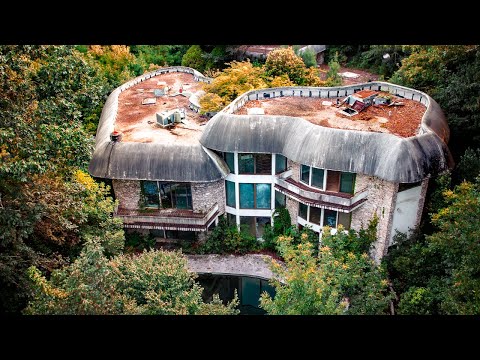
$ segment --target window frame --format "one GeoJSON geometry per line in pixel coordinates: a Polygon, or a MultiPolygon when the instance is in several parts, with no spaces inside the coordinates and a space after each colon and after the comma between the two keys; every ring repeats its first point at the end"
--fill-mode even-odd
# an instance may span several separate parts
{"type": "Polygon", "coordinates": [[[272,175],[272,154],[270,153],[244,153],[239,152],[237,162],[238,160],[238,175],[272,175]],[[258,173],[257,166],[257,157],[260,155],[265,155],[270,157],[270,170],[267,174],[267,172],[263,173],[258,173]],[[241,157],[245,155],[252,155],[253,159],[253,172],[243,172],[242,173],[240,164],[241,160],[241,157]]]}
{"type": "Polygon", "coordinates": [[[239,209],[266,210],[271,210],[272,208],[272,203],[271,199],[272,195],[272,184],[270,183],[239,183],[239,209]],[[260,209],[257,205],[257,185],[268,185],[270,190],[269,203],[269,207],[267,208],[261,207],[260,209]],[[241,202],[242,196],[242,185],[253,185],[253,207],[242,207],[242,200],[241,202]]]}
{"type": "Polygon", "coordinates": [[[327,177],[328,175],[328,170],[326,169],[314,167],[309,165],[301,164],[299,177],[300,182],[310,187],[324,191],[325,191],[327,177]],[[322,186],[323,187],[319,187],[316,185],[312,185],[313,171],[313,169],[319,170],[323,171],[322,186]],[[303,180],[303,171],[304,167],[308,167],[308,183],[303,180]]]}
{"type": "Polygon", "coordinates": [[[191,184],[192,183],[178,182],[150,181],[151,180],[142,180],[140,185],[142,194],[144,198],[143,203],[145,207],[150,209],[155,208],[160,210],[165,209],[193,210],[193,204],[191,184]],[[155,183],[157,188],[156,194],[158,198],[158,205],[147,205],[146,203],[144,185],[146,182],[155,183]],[[169,207],[165,207],[164,203],[166,203],[162,197],[161,190],[168,194],[168,198],[170,202],[171,206],[169,207]],[[185,197],[186,207],[177,207],[179,197],[185,197]],[[181,189],[183,190],[182,194],[179,190],[181,189]],[[165,191],[166,188],[169,191],[165,191]],[[177,185],[175,187],[172,185],[177,185]]]}

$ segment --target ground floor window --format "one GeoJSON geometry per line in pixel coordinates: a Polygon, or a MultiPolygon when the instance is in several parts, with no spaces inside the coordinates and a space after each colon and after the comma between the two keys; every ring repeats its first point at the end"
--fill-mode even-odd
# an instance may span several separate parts
{"type": "Polygon", "coordinates": [[[227,218],[227,221],[229,225],[236,225],[236,215],[228,213],[226,214],[227,218]]]}
{"type": "Polygon", "coordinates": [[[303,219],[313,224],[335,228],[340,224],[346,229],[350,229],[351,214],[328,209],[324,209],[303,204],[299,202],[299,209],[298,216],[303,219]]]}
{"type": "Polygon", "coordinates": [[[271,223],[271,218],[269,217],[242,216],[241,216],[240,217],[240,221],[241,229],[247,231],[251,235],[257,238],[261,238],[264,233],[265,225],[271,223]]]}

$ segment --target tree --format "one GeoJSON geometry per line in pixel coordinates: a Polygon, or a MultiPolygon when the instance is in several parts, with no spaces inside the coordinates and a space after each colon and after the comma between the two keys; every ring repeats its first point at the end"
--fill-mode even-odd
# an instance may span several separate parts
{"type": "Polygon", "coordinates": [[[181,64],[184,66],[190,67],[200,72],[204,72],[206,65],[206,61],[204,57],[204,54],[202,50],[199,45],[192,45],[183,56],[181,64]]]}
{"type": "Polygon", "coordinates": [[[464,182],[451,190],[444,191],[445,207],[431,216],[431,221],[437,230],[433,234],[424,236],[415,235],[409,239],[405,237],[385,259],[388,270],[393,280],[394,286],[400,294],[400,301],[398,305],[398,312],[408,314],[480,314],[480,281],[478,277],[480,270],[480,248],[478,244],[480,229],[478,222],[480,215],[480,177],[473,183],[464,182]]]}
{"type": "Polygon", "coordinates": [[[158,315],[215,314],[237,314],[238,298],[224,306],[217,296],[211,304],[204,304],[201,297],[202,289],[194,280],[195,274],[188,272],[186,258],[178,252],[157,250],[145,251],[138,256],[120,255],[109,259],[103,255],[103,249],[97,241],[87,243],[80,256],[69,266],[53,272],[50,280],[46,280],[36,268],[30,268],[29,275],[35,285],[35,296],[25,311],[26,314],[150,314],[158,315]]]}
{"type": "Polygon", "coordinates": [[[35,265],[48,272],[65,264],[78,254],[80,244],[87,238],[97,236],[110,244],[109,249],[113,254],[121,249],[123,241],[123,231],[119,222],[110,218],[114,202],[107,198],[106,188],[100,189],[90,187],[78,177],[77,170],[86,168],[92,151],[92,139],[85,130],[90,122],[96,124],[107,89],[104,85],[105,80],[98,66],[92,63],[72,46],[0,46],[0,57],[0,158],[0,283],[2,290],[0,297],[0,311],[17,312],[23,307],[31,294],[31,288],[26,276],[26,268],[35,265]]]}
{"type": "Polygon", "coordinates": [[[286,48],[281,48],[275,49],[268,54],[265,65],[265,72],[267,76],[274,78],[278,76],[287,75],[290,81],[297,85],[314,86],[318,86],[322,83],[315,68],[307,68],[301,57],[295,54],[294,50],[290,47],[286,48]]]}
{"type": "Polygon", "coordinates": [[[202,111],[218,111],[243,93],[251,90],[268,87],[264,74],[263,68],[255,67],[248,61],[242,62],[232,61],[229,66],[217,75],[210,84],[203,86],[206,93],[200,100],[201,104],[205,104],[206,108],[202,107],[202,111]]]}
{"type": "Polygon", "coordinates": [[[277,240],[277,248],[285,261],[285,268],[273,259],[272,270],[276,277],[271,281],[277,292],[273,300],[266,292],[261,295],[261,306],[270,314],[287,314],[308,315],[331,314],[383,314],[387,311],[391,295],[388,289],[388,283],[383,269],[377,266],[364,250],[370,246],[374,238],[376,224],[374,219],[367,229],[357,233],[351,229],[346,235],[340,225],[336,234],[332,235],[329,228],[325,227],[320,250],[316,256],[314,250],[315,245],[309,241],[307,234],[302,234],[299,244],[295,245],[292,237],[284,236],[279,236],[277,240]]]}
{"type": "Polygon", "coordinates": [[[310,68],[311,67],[316,67],[317,65],[315,53],[314,51],[310,49],[307,49],[301,53],[300,56],[302,59],[306,67],[310,68]]]}
{"type": "Polygon", "coordinates": [[[327,86],[338,86],[342,84],[342,79],[338,73],[340,69],[340,65],[338,61],[338,54],[336,53],[333,58],[328,64],[329,65],[329,69],[327,73],[327,78],[326,82],[327,86]]]}
{"type": "Polygon", "coordinates": [[[101,66],[103,74],[104,74],[109,85],[112,89],[119,86],[133,77],[134,73],[131,69],[136,60],[135,56],[130,51],[130,47],[123,45],[89,45],[88,54],[101,66]]]}

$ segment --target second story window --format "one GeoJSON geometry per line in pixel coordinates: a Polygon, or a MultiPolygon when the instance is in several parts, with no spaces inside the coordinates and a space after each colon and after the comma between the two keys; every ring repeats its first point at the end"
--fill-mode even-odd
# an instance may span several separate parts
{"type": "Polygon", "coordinates": [[[302,164],[300,170],[300,181],[310,186],[327,191],[338,192],[353,194],[355,186],[356,174],[354,173],[330,170],[326,170],[302,164]]]}
{"type": "Polygon", "coordinates": [[[316,187],[320,189],[323,189],[324,185],[324,169],[317,168],[305,165],[302,164],[301,166],[300,181],[310,186],[316,187]]]}
{"type": "Polygon", "coordinates": [[[228,166],[230,170],[230,173],[234,173],[235,172],[234,165],[234,153],[228,152],[224,152],[223,155],[224,159],[228,166]]]}
{"type": "Polygon", "coordinates": [[[272,154],[259,154],[243,153],[239,153],[238,156],[239,174],[248,174],[267,175],[271,175],[272,169],[272,154]]]}
{"type": "Polygon", "coordinates": [[[275,173],[278,174],[283,172],[286,171],[287,167],[287,158],[284,156],[280,154],[276,154],[275,157],[276,157],[275,162],[275,173]]]}
{"type": "Polygon", "coordinates": [[[147,207],[163,209],[169,208],[186,209],[193,209],[192,202],[191,187],[189,183],[174,183],[168,182],[146,181],[141,181],[141,187],[144,200],[144,205],[147,207]]]}

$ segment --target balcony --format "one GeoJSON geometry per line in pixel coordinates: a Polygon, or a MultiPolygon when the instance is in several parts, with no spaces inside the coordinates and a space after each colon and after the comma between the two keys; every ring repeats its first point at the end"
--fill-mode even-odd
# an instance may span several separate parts
{"type": "Polygon", "coordinates": [[[281,176],[275,179],[275,189],[291,198],[308,205],[345,212],[351,212],[363,204],[367,199],[368,193],[368,189],[361,189],[354,194],[350,194],[337,192],[324,191],[311,188],[304,184],[293,180],[293,179],[281,176]]]}
{"type": "Polygon", "coordinates": [[[125,228],[136,229],[180,230],[181,231],[206,231],[209,225],[219,214],[218,204],[214,204],[207,212],[201,213],[197,213],[192,210],[174,209],[148,209],[143,211],[139,210],[131,210],[119,208],[115,211],[114,216],[122,219],[125,228]]]}

